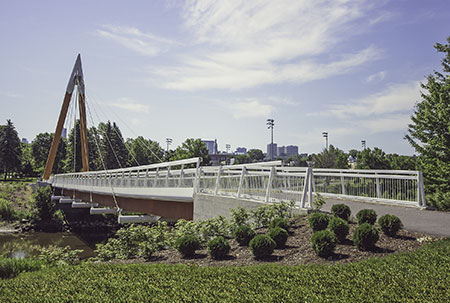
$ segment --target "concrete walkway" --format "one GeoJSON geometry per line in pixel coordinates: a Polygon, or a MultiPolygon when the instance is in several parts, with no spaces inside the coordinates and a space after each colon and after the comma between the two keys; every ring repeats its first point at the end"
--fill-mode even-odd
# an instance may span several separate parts
{"type": "Polygon", "coordinates": [[[332,199],[327,199],[327,203],[321,209],[325,211],[330,211],[333,204],[345,204],[349,206],[352,212],[352,217],[355,217],[358,211],[362,209],[372,209],[376,211],[378,218],[385,214],[390,214],[398,216],[401,220],[406,230],[423,233],[435,236],[446,237],[450,237],[450,212],[444,212],[429,210],[421,210],[416,208],[381,204],[361,202],[332,199]]]}

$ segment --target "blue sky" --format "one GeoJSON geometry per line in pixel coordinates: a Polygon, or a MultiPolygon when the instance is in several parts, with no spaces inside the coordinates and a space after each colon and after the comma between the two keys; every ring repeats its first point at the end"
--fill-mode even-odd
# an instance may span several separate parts
{"type": "Polygon", "coordinates": [[[94,124],[109,119],[118,123],[125,137],[143,136],[158,141],[165,147],[165,137],[173,138],[173,148],[189,137],[218,140],[220,150],[225,150],[225,144],[231,144],[233,151],[237,146],[265,149],[271,135],[265,125],[267,117],[275,120],[274,141],[280,145],[298,145],[301,152],[320,152],[324,145],[323,131],[328,131],[330,143],[346,151],[361,148],[361,140],[366,140],[368,147],[379,147],[389,153],[412,154],[413,150],[403,138],[415,103],[420,100],[420,82],[434,70],[440,70],[441,57],[432,46],[437,42],[443,43],[450,34],[450,0],[417,1],[413,0],[371,1],[332,0],[312,1],[208,1],[12,1],[0,0],[0,105],[0,124],[11,118],[21,136],[32,140],[39,132],[53,132],[55,127],[68,79],[77,54],[81,52],[88,102],[92,111],[94,124]]]}

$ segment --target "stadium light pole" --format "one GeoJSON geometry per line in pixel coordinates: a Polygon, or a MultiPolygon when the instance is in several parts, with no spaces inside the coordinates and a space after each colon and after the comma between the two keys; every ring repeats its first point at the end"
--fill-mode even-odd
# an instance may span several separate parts
{"type": "Polygon", "coordinates": [[[326,141],[326,150],[328,150],[328,132],[323,132],[322,134],[326,141]]]}
{"type": "Polygon", "coordinates": [[[366,148],[366,140],[361,140],[361,142],[363,150],[367,149],[366,148]]]}
{"type": "Polygon", "coordinates": [[[274,119],[267,119],[267,123],[266,124],[268,127],[268,129],[271,129],[271,160],[273,160],[274,152],[273,147],[274,149],[273,142],[273,133],[274,123],[274,119]]]}

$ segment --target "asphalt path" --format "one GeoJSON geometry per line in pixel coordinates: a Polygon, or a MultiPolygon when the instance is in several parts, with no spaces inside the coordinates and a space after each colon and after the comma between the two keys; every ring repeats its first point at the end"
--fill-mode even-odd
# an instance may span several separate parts
{"type": "Polygon", "coordinates": [[[343,200],[331,199],[327,199],[327,203],[321,209],[325,211],[330,211],[333,204],[345,204],[349,206],[352,212],[352,216],[355,217],[357,212],[362,209],[372,209],[376,211],[378,218],[385,214],[390,214],[398,216],[402,222],[406,230],[418,232],[441,237],[450,237],[450,212],[446,212],[424,209],[420,209],[412,207],[399,206],[365,202],[343,200]]]}

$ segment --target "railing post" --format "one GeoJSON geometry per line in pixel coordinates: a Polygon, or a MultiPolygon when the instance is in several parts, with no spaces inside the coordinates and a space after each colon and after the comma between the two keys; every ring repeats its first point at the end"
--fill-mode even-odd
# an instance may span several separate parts
{"type": "Polygon", "coordinates": [[[341,191],[343,195],[346,195],[346,191],[345,187],[344,176],[342,171],[340,171],[341,177],[340,176],[341,186],[341,191]]]}
{"type": "Polygon", "coordinates": [[[275,168],[273,167],[271,167],[269,175],[268,183],[266,189],[265,201],[267,204],[270,200],[270,195],[272,187],[273,179],[275,176],[275,168]]]}
{"type": "Polygon", "coordinates": [[[156,168],[155,176],[154,180],[153,187],[156,187],[159,175],[159,167],[156,168]]]}
{"type": "Polygon", "coordinates": [[[425,207],[427,206],[426,204],[425,193],[424,189],[423,176],[422,171],[418,171],[417,190],[417,201],[419,206],[425,207]]]}
{"type": "Polygon", "coordinates": [[[181,183],[183,179],[183,175],[184,171],[183,173],[184,168],[184,164],[182,164],[181,167],[179,180],[178,185],[177,187],[181,187],[181,183]]]}
{"type": "Polygon", "coordinates": [[[201,168],[198,164],[200,163],[197,163],[196,172],[195,172],[194,189],[194,193],[199,192],[200,190],[200,181],[202,170],[201,172],[201,168]]]}
{"type": "Polygon", "coordinates": [[[375,173],[376,177],[376,184],[377,198],[381,198],[381,194],[380,185],[379,178],[377,173],[375,173]]]}
{"type": "Polygon", "coordinates": [[[246,166],[242,167],[242,171],[241,173],[239,185],[237,194],[237,198],[240,198],[241,194],[241,192],[244,180],[244,177],[246,173],[246,167],[244,167],[246,166]]]}
{"type": "Polygon", "coordinates": [[[310,170],[309,166],[305,173],[305,178],[304,185],[302,193],[301,202],[301,207],[304,208],[305,208],[308,190],[308,186],[310,183],[309,181],[310,177],[310,173],[309,168],[310,170]]]}
{"type": "Polygon", "coordinates": [[[167,167],[166,183],[166,187],[169,187],[169,180],[170,170],[170,166],[167,167]]]}
{"type": "Polygon", "coordinates": [[[220,179],[222,172],[223,169],[221,165],[218,170],[216,181],[214,193],[214,195],[217,195],[218,193],[219,188],[220,184],[220,179]]]}
{"type": "Polygon", "coordinates": [[[312,167],[309,167],[308,172],[309,176],[310,174],[309,181],[309,207],[312,208],[313,203],[312,188],[313,178],[312,167]]]}

